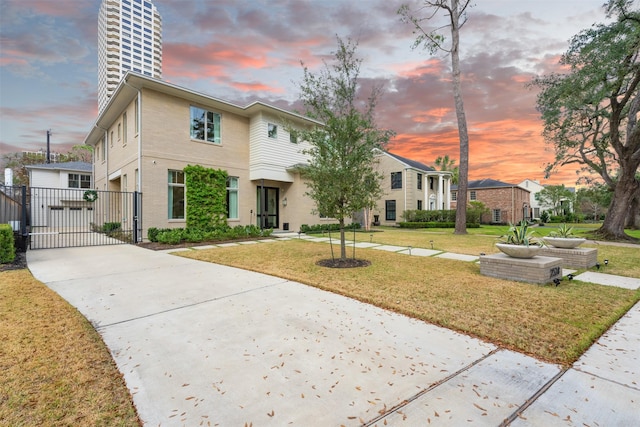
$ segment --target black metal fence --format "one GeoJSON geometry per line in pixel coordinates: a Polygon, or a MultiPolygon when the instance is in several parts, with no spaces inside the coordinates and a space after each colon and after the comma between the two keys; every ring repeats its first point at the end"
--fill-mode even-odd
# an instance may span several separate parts
{"type": "Polygon", "coordinates": [[[55,248],[136,243],[142,241],[142,226],[141,222],[142,196],[139,192],[100,191],[89,189],[65,189],[34,187],[5,187],[0,202],[0,220],[4,223],[8,222],[12,225],[19,238],[27,242],[30,249],[55,248]]]}

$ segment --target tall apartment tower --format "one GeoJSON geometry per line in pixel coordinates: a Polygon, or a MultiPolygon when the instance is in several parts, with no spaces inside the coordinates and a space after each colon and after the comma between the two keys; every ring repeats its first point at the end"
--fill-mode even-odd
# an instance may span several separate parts
{"type": "Polygon", "coordinates": [[[98,27],[98,103],[100,112],[105,108],[111,95],[126,72],[130,70],[156,78],[162,78],[162,26],[161,17],[153,3],[146,0],[102,0],[99,12],[98,27]]]}

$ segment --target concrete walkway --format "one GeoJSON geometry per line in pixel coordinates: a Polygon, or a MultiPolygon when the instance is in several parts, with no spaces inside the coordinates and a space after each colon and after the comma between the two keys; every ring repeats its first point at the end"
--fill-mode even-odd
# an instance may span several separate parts
{"type": "MultiPolygon", "coordinates": [[[[475,424],[480,425],[592,425],[625,426],[637,424],[640,407],[640,303],[635,306],[569,370],[444,329],[338,295],[279,278],[124,245],[30,251],[27,260],[33,275],[65,298],[92,322],[109,348],[131,392],[144,425],[313,426],[399,425],[406,426],[475,424]]],[[[259,244],[282,244],[269,241],[259,244]]]]}

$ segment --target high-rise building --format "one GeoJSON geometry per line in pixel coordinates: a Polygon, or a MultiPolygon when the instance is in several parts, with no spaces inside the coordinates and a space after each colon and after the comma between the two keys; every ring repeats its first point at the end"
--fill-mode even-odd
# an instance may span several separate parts
{"type": "Polygon", "coordinates": [[[111,95],[126,72],[130,70],[156,78],[162,78],[162,26],[161,17],[153,3],[146,0],[102,0],[99,12],[98,27],[98,97],[99,111],[102,111],[107,104],[111,95]]]}

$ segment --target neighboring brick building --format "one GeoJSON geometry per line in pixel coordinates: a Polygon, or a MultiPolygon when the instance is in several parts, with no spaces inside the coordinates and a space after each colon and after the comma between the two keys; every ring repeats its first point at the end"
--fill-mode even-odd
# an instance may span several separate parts
{"type": "MultiPolygon", "coordinates": [[[[491,179],[485,179],[481,180],[469,181],[467,198],[468,202],[477,201],[483,203],[490,211],[489,215],[483,215],[481,219],[481,223],[493,223],[498,224],[517,223],[524,219],[531,219],[531,213],[530,192],[520,187],[516,184],[510,184],[491,179]]],[[[458,189],[457,185],[451,185],[451,192],[452,199],[451,204],[451,209],[455,209],[457,205],[457,195],[458,189]]]]}

